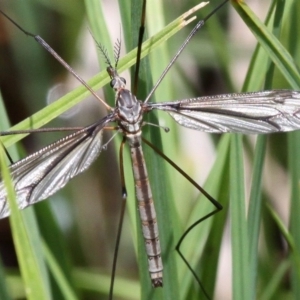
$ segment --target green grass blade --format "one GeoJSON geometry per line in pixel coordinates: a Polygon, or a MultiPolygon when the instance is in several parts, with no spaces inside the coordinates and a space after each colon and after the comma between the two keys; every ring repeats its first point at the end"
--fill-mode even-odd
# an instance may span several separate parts
{"type": "Polygon", "coordinates": [[[248,217],[248,226],[249,248],[249,271],[251,278],[248,285],[253,287],[249,289],[253,294],[251,298],[253,299],[255,298],[257,274],[258,250],[258,245],[260,225],[261,215],[261,190],[264,159],[265,159],[266,145],[266,136],[258,136],[257,138],[255,151],[254,158],[252,179],[250,199],[248,217]]]}
{"type": "MultiPolygon", "coordinates": [[[[253,293],[251,297],[252,299],[257,298],[256,292],[258,261],[258,247],[261,213],[261,198],[262,178],[264,162],[266,151],[267,136],[258,136],[257,138],[254,156],[252,180],[250,198],[248,217],[249,254],[249,267],[251,279],[249,283],[250,289],[253,293]]],[[[254,65],[258,66],[259,59],[258,58],[259,55],[263,56],[263,53],[259,51],[261,47],[258,45],[253,56],[251,65],[247,74],[247,78],[245,82],[243,90],[249,90],[249,85],[251,84],[257,86],[259,85],[259,79],[254,74],[256,75],[254,65]]],[[[265,56],[264,60],[264,64],[269,67],[265,80],[265,89],[271,89],[274,73],[274,64],[272,63],[265,56]]],[[[276,8],[276,12],[273,26],[275,29],[272,31],[277,38],[280,33],[280,27],[283,14],[283,7],[279,4],[276,8]]],[[[275,7],[271,6],[266,19],[266,24],[270,23],[271,16],[275,7]]],[[[260,74],[263,74],[263,68],[260,68],[260,74]]]]}
{"type": "Polygon", "coordinates": [[[272,277],[268,284],[264,290],[263,294],[260,297],[261,300],[270,300],[275,298],[278,297],[278,287],[280,284],[280,283],[288,271],[291,266],[291,264],[290,260],[285,260],[287,261],[284,261],[278,266],[276,271],[272,277]]]}
{"type": "Polygon", "coordinates": [[[232,247],[233,267],[233,299],[251,299],[251,292],[248,287],[250,276],[248,267],[249,254],[248,256],[249,243],[247,231],[247,227],[245,203],[244,178],[244,174],[242,152],[242,136],[237,134],[232,136],[231,144],[230,163],[230,206],[231,228],[232,247]]]}
{"type": "MultiPolygon", "coordinates": [[[[107,293],[107,287],[109,286],[111,277],[110,274],[106,276],[95,272],[94,270],[90,270],[85,268],[76,268],[73,273],[73,277],[77,287],[83,291],[94,292],[106,295],[107,293]]],[[[118,276],[117,283],[118,287],[115,291],[114,296],[116,298],[118,297],[124,299],[129,299],[136,300],[140,299],[140,295],[139,291],[141,286],[135,281],[129,280],[118,276]]]]}
{"type": "MultiPolygon", "coordinates": [[[[253,54],[251,59],[243,86],[243,91],[252,91],[259,90],[263,84],[265,77],[266,69],[267,71],[269,61],[268,54],[259,43],[258,43],[253,54]]],[[[268,28],[270,23],[272,19],[272,15],[273,15],[275,2],[273,2],[274,4],[270,8],[267,15],[265,23],[268,28]]]]}
{"type": "MultiPolygon", "coordinates": [[[[296,300],[296,298],[300,297],[299,276],[299,266],[300,244],[299,228],[300,224],[299,217],[300,201],[299,178],[300,180],[299,159],[300,135],[299,131],[288,134],[288,162],[291,178],[291,193],[290,216],[290,232],[294,240],[295,247],[292,255],[291,274],[292,293],[296,300]]],[[[299,12],[300,6],[298,1],[293,1],[291,7],[291,14],[289,20],[290,24],[285,32],[287,39],[288,46],[291,52],[298,60],[299,65],[299,42],[295,40],[295,30],[299,29],[299,17],[296,12],[299,12]]],[[[300,85],[298,85],[298,89],[300,89],[300,85]]]]}
{"type": "MultiPolygon", "coordinates": [[[[299,73],[293,60],[286,50],[282,50],[282,45],[276,40],[280,35],[280,28],[284,22],[284,17],[283,12],[288,11],[289,1],[278,1],[275,7],[275,0],[269,11],[266,23],[270,29],[267,30],[246,6],[244,3],[240,4],[237,10],[249,27],[254,33],[260,43],[255,52],[245,83],[243,90],[256,90],[260,88],[264,79],[265,81],[265,89],[271,89],[273,80],[274,71],[272,66],[269,61],[269,57],[274,61],[284,77],[294,88],[299,89],[298,80],[299,73]],[[268,50],[262,52],[261,46],[268,50]],[[276,13],[274,18],[274,8],[277,8],[276,13]],[[272,29],[274,34],[270,33],[272,29]],[[280,60],[282,65],[277,61],[280,60]],[[276,60],[273,56],[277,56],[276,60]]],[[[262,171],[265,148],[265,141],[266,137],[258,137],[255,151],[249,211],[248,214],[248,229],[250,245],[249,251],[250,257],[249,273],[250,273],[249,289],[253,292],[252,298],[257,298],[257,284],[261,278],[257,268],[260,255],[258,243],[261,213],[260,192],[262,181],[262,171]]],[[[289,153],[288,158],[296,157],[289,153]]],[[[286,13],[286,19],[291,20],[286,13]]],[[[294,161],[292,166],[297,168],[294,161]]]]}
{"type": "MultiPolygon", "coordinates": [[[[7,300],[11,299],[10,295],[9,297],[8,289],[6,283],[5,271],[4,266],[2,263],[2,259],[0,259],[0,299],[7,300]]],[[[7,115],[3,112],[5,112],[5,109],[1,93],[0,94],[0,110],[1,114],[0,123],[0,128],[2,128],[8,124],[8,120],[7,115]]],[[[1,148],[1,144],[0,146],[1,148]]]]}
{"type": "MultiPolygon", "coordinates": [[[[288,135],[289,151],[289,166],[291,174],[291,178],[292,182],[291,187],[291,213],[290,220],[291,232],[295,240],[296,249],[297,253],[300,253],[300,240],[298,231],[299,229],[299,217],[298,213],[300,208],[300,192],[299,188],[300,168],[299,160],[300,150],[299,151],[300,143],[300,132],[294,132],[288,135]]],[[[293,292],[296,298],[300,296],[300,289],[297,283],[300,280],[299,275],[299,269],[297,265],[293,263],[292,268],[292,276],[293,292]]]]}
{"type": "MultiPolygon", "coordinates": [[[[2,148],[1,147],[1,175],[7,188],[9,189],[9,196],[8,198],[11,209],[11,217],[10,219],[13,237],[14,242],[16,246],[18,260],[21,268],[21,273],[25,286],[25,290],[29,299],[36,299],[37,296],[43,296],[50,299],[51,298],[50,293],[48,274],[44,263],[42,251],[39,242],[39,233],[37,224],[32,209],[30,209],[23,213],[18,210],[14,194],[12,182],[6,166],[2,148]],[[2,171],[2,167],[3,165],[4,171],[2,171]]],[[[5,127],[9,127],[9,122],[2,100],[1,102],[1,126],[5,127]]],[[[15,159],[18,155],[16,149],[14,147],[11,153],[15,159]]]]}
{"type": "Polygon", "coordinates": [[[6,285],[6,287],[9,291],[10,298],[8,299],[21,299],[25,297],[26,296],[24,286],[23,281],[19,273],[13,271],[7,270],[7,274],[6,279],[4,282],[6,285]]]}
{"type": "MultiPolygon", "coordinates": [[[[26,295],[28,299],[51,299],[50,291],[45,270],[39,259],[39,255],[36,254],[37,246],[36,241],[32,241],[32,236],[30,237],[31,228],[27,226],[29,225],[18,208],[15,196],[15,194],[11,178],[7,167],[6,166],[4,153],[2,149],[0,153],[1,167],[1,172],[4,183],[7,189],[8,201],[11,211],[11,215],[10,219],[14,241],[18,255],[18,258],[23,280],[24,280],[26,295]]],[[[29,214],[29,211],[25,213],[29,214]]]]}
{"type": "Polygon", "coordinates": [[[256,16],[244,2],[238,2],[232,1],[233,5],[243,20],[256,37],[258,41],[266,51],[270,57],[288,81],[292,88],[298,89],[300,85],[300,77],[298,69],[293,59],[286,49],[278,40],[268,29],[256,16]]]}
{"type": "Polygon", "coordinates": [[[0,299],[7,300],[8,300],[12,299],[9,294],[8,288],[7,285],[7,281],[5,272],[4,267],[2,263],[2,260],[0,260],[0,299]]]}
{"type": "MultiPolygon", "coordinates": [[[[174,238],[171,224],[174,220],[171,217],[172,213],[171,202],[172,195],[170,193],[168,177],[166,171],[165,162],[148,147],[144,147],[145,158],[148,169],[149,178],[151,185],[157,216],[162,252],[162,257],[164,264],[164,269],[163,273],[164,279],[164,289],[153,289],[149,280],[147,261],[145,254],[145,247],[141,232],[138,234],[139,262],[139,269],[141,281],[141,299],[167,299],[171,299],[175,297],[179,294],[178,288],[176,264],[174,250],[174,238]],[[170,214],[164,214],[167,210],[170,214]]],[[[141,63],[139,75],[138,99],[145,99],[152,85],[151,72],[149,61],[144,59],[141,63]]],[[[140,14],[134,12],[141,12],[141,7],[142,1],[133,1],[132,4],[133,9],[131,17],[132,21],[132,31],[133,35],[132,40],[133,45],[137,44],[138,33],[140,21],[140,14]]],[[[161,144],[160,129],[148,127],[145,131],[144,137],[152,142],[157,147],[161,149],[161,144]]],[[[153,123],[158,123],[156,116],[153,115],[146,120],[153,123]]],[[[140,224],[139,219],[137,224],[140,224]]]]}
{"type": "Polygon", "coordinates": [[[43,242],[43,251],[48,264],[49,268],[57,282],[64,297],[64,299],[74,300],[78,299],[74,291],[70,285],[61,267],[61,265],[59,265],[57,261],[44,241],[43,242]]]}

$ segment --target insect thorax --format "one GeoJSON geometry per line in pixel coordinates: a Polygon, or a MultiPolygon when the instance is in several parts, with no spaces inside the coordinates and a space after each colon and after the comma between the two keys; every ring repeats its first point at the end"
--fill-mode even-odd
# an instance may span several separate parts
{"type": "Polygon", "coordinates": [[[142,122],[142,107],[140,102],[136,98],[129,90],[125,89],[121,89],[117,94],[116,105],[118,112],[119,120],[119,124],[125,131],[130,133],[134,133],[140,130],[142,122]]]}

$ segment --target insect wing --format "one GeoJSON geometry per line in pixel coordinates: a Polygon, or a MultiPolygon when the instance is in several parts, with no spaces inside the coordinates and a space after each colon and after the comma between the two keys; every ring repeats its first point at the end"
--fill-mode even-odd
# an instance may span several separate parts
{"type": "Polygon", "coordinates": [[[300,129],[300,92],[285,90],[267,91],[236,94],[228,94],[187,99],[180,101],[152,104],[151,107],[169,112],[172,117],[181,125],[193,129],[213,133],[233,132],[247,134],[254,134],[289,131],[300,129]]]}
{"type": "MultiPolygon", "coordinates": [[[[86,170],[94,161],[99,155],[102,149],[102,144],[103,128],[110,120],[109,116],[102,120],[88,127],[69,135],[48,146],[47,146],[10,166],[10,170],[13,180],[19,208],[22,209],[37,202],[47,198],[66,185],[70,179],[86,170]]],[[[6,189],[2,180],[0,183],[0,219],[9,215],[9,210],[6,189]]]]}

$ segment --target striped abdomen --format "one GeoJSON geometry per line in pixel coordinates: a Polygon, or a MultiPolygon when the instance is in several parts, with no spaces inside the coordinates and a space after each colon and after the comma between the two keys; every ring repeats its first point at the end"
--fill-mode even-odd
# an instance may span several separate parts
{"type": "Polygon", "coordinates": [[[162,264],[161,253],[158,229],[155,209],[152,197],[151,187],[150,186],[148,176],[141,144],[141,133],[139,132],[136,134],[129,134],[127,137],[129,143],[132,162],[132,165],[135,183],[136,197],[138,201],[138,207],[142,225],[142,229],[145,242],[149,269],[153,287],[158,287],[163,285],[162,272],[163,268],[162,264]]]}

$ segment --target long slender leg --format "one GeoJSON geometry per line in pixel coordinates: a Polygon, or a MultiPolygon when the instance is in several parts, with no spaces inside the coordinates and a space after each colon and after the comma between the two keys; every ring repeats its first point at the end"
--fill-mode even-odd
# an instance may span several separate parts
{"type": "Polygon", "coordinates": [[[200,28],[204,26],[205,22],[219,10],[222,6],[226,4],[229,0],[225,0],[209,14],[202,20],[200,20],[192,30],[186,39],[180,47],[177,52],[171,60],[159,78],[156,83],[152,88],[146,99],[145,98],[144,103],[148,102],[148,101],[162,81],[163,79],[180,55],[192,38],[199,30],[200,28]]]}
{"type": "Polygon", "coordinates": [[[98,100],[105,106],[108,111],[112,111],[112,108],[102,99],[98,96],[95,92],[85,81],[80,75],[75,72],[71,66],[60,57],[58,53],[56,53],[48,43],[40,36],[27,31],[1,10],[0,9],[0,13],[4,16],[13,24],[26,35],[32,37],[60,63],[63,67],[67,70],[84,86],[85,86],[88,91],[98,100]]]}
{"type": "Polygon", "coordinates": [[[122,191],[122,203],[119,220],[117,235],[114,253],[113,260],[112,272],[111,279],[109,295],[109,299],[113,299],[113,295],[114,281],[115,277],[117,260],[118,256],[119,246],[121,235],[126,204],[127,198],[127,193],[125,185],[124,167],[123,158],[123,154],[124,146],[126,141],[126,137],[123,137],[122,143],[121,143],[119,152],[120,170],[121,181],[122,191]]]}

